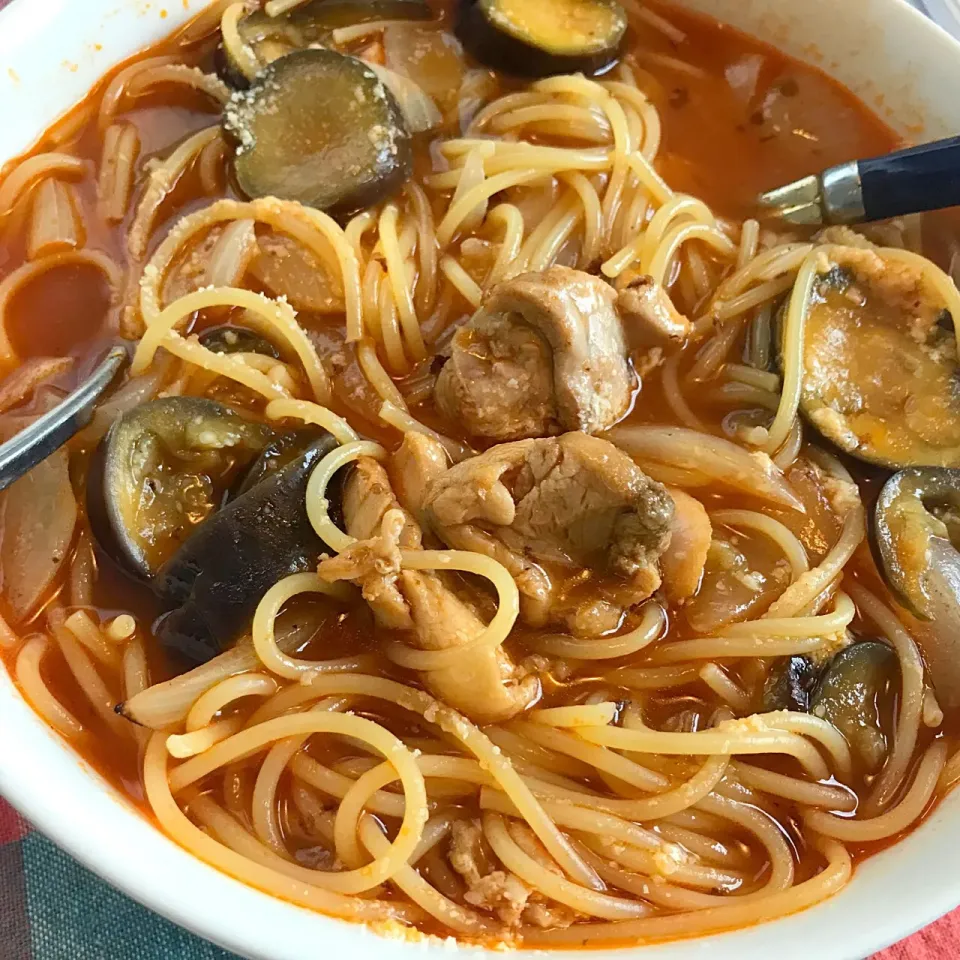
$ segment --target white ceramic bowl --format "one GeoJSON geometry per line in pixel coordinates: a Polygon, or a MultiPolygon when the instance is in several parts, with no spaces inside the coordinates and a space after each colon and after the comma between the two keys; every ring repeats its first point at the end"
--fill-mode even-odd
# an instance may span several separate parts
{"type": "MultiPolygon", "coordinates": [[[[317,956],[319,946],[336,955],[408,960],[416,952],[439,956],[444,945],[383,940],[363,927],[336,921],[264,895],[197,861],[168,840],[93,772],[37,718],[0,668],[0,791],[40,830],[113,885],[166,917],[237,953],[260,960],[303,960],[317,956]]],[[[960,44],[900,0],[681,0],[828,71],[911,139],[930,139],[960,132],[960,44]]],[[[676,960],[710,956],[712,960],[858,960],[928,923],[960,903],[960,875],[955,862],[960,843],[960,796],[957,792],[911,837],[864,863],[841,895],[810,910],[775,922],[702,939],[633,949],[644,960],[676,960]]],[[[25,150],[61,112],[77,101],[108,68],[165,35],[204,6],[200,0],[17,0],[0,13],[0,162],[25,150]]],[[[600,960],[611,951],[577,952],[579,960],[600,960]]]]}

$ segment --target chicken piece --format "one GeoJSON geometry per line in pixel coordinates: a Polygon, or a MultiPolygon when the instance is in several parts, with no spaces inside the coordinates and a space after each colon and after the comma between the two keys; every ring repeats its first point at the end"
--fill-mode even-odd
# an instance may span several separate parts
{"type": "Polygon", "coordinates": [[[514,577],[521,592],[523,618],[537,627],[551,620],[564,619],[580,635],[594,635],[616,626],[624,610],[647,598],[660,584],[655,564],[669,541],[674,505],[665,487],[645,475],[628,456],[606,440],[571,432],[559,438],[518,441],[499,445],[446,471],[427,489],[425,513],[434,531],[450,546],[481,552],[504,564],[514,577]],[[577,603],[575,590],[565,599],[564,579],[587,584],[590,596],[584,603],[577,603]]]}
{"type": "MultiPolygon", "coordinates": [[[[566,928],[583,916],[567,906],[545,899],[541,893],[535,891],[531,895],[522,913],[522,921],[544,929],[566,928]]],[[[564,873],[526,822],[510,819],[507,823],[507,830],[514,842],[530,857],[545,869],[562,878],[564,873]]]]}
{"type": "Polygon", "coordinates": [[[360,539],[348,549],[335,556],[321,562],[319,569],[320,576],[328,582],[347,580],[359,584],[364,599],[371,607],[381,624],[390,629],[403,630],[415,629],[408,604],[397,583],[401,567],[400,538],[404,537],[409,526],[402,511],[390,509],[383,515],[380,531],[365,539],[360,539]]]}
{"type": "Polygon", "coordinates": [[[530,889],[512,873],[495,868],[492,856],[486,851],[481,827],[476,821],[462,821],[455,821],[452,827],[448,859],[452,867],[466,882],[467,890],[463,898],[471,905],[494,913],[504,923],[510,926],[517,926],[527,906],[531,893],[530,889]]]}
{"type": "Polygon", "coordinates": [[[426,496],[431,519],[440,528],[478,521],[495,529],[502,541],[517,552],[523,550],[544,560],[587,567],[605,566],[622,576],[630,576],[660,556],[665,544],[673,508],[665,487],[645,475],[626,454],[606,440],[575,432],[556,438],[520,441],[499,445],[448,470],[431,485],[426,496]]]}
{"type": "MultiPolygon", "coordinates": [[[[343,503],[346,531],[358,541],[338,555],[322,561],[317,572],[326,581],[349,580],[360,585],[363,595],[379,621],[387,628],[411,631],[417,646],[426,650],[441,650],[468,644],[482,634],[487,627],[474,610],[452,590],[446,579],[440,574],[402,569],[401,551],[421,548],[421,531],[413,517],[399,506],[383,466],[369,458],[360,458],[345,484],[343,503]]],[[[453,665],[424,673],[425,684],[440,700],[478,722],[495,722],[515,716],[540,698],[540,680],[534,675],[525,675],[501,648],[466,650],[453,665]]]]}
{"type": "Polygon", "coordinates": [[[671,537],[669,545],[660,558],[660,566],[665,594],[672,603],[679,603],[692,597],[699,589],[712,539],[712,526],[706,510],[700,502],[679,489],[667,488],[674,503],[674,514],[671,526],[671,537]]]}
{"type": "Polygon", "coordinates": [[[449,468],[449,458],[443,446],[435,439],[418,433],[406,432],[400,447],[394,455],[391,462],[392,482],[398,498],[404,508],[415,517],[422,526],[426,526],[423,515],[424,501],[427,487],[449,468]]]}
{"type": "Polygon", "coordinates": [[[641,348],[660,347],[673,343],[680,344],[688,338],[692,329],[692,323],[677,310],[666,290],[650,276],[645,275],[632,280],[617,296],[617,306],[630,344],[641,348]]]}
{"type": "Polygon", "coordinates": [[[418,549],[421,545],[421,530],[410,516],[399,510],[389,480],[380,464],[369,458],[359,458],[344,487],[343,508],[347,523],[347,532],[358,540],[358,544],[348,551],[324,562],[325,577],[352,580],[360,585],[364,597],[382,624],[389,629],[406,630],[414,629],[408,606],[396,581],[400,566],[400,549],[418,549]],[[384,526],[384,520],[390,510],[400,517],[401,523],[384,526]],[[376,537],[382,531],[383,537],[376,537]]]}
{"type": "MultiPolygon", "coordinates": [[[[527,709],[539,699],[541,690],[539,678],[534,674],[527,675],[515,665],[507,653],[499,648],[466,651],[450,666],[428,672],[424,676],[427,686],[441,700],[477,722],[492,723],[508,719],[527,709]]],[[[423,649],[441,650],[464,645],[476,640],[487,627],[470,606],[463,602],[437,574],[405,570],[400,573],[401,590],[408,601],[418,644],[423,649]]]]}
{"type": "Polygon", "coordinates": [[[397,510],[403,515],[405,523],[401,545],[406,548],[417,549],[421,544],[421,531],[411,516],[402,510],[395,496],[389,477],[381,464],[369,457],[359,457],[344,486],[343,495],[343,511],[348,534],[359,540],[369,539],[378,532],[388,511],[397,510]]]}
{"type": "Polygon", "coordinates": [[[359,362],[356,343],[345,341],[343,332],[332,326],[319,326],[306,328],[307,335],[318,354],[331,383],[334,396],[349,414],[361,418],[371,424],[380,424],[379,413],[383,400],[367,378],[359,362]]]}
{"type": "Polygon", "coordinates": [[[500,441],[555,435],[571,429],[595,434],[615,424],[627,410],[636,381],[629,367],[622,325],[613,305],[617,294],[604,280],[570,268],[555,266],[538,273],[524,274],[499,284],[479,311],[452,337],[451,355],[437,379],[435,398],[441,411],[471,434],[500,441]]]}

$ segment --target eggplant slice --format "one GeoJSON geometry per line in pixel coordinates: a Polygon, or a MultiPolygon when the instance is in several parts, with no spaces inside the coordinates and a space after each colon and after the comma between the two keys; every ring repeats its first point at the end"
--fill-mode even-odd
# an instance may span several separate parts
{"type": "Polygon", "coordinates": [[[206,329],[199,336],[200,344],[213,352],[221,354],[252,353],[263,355],[279,360],[280,354],[276,347],[268,340],[260,335],[246,328],[225,324],[206,329]]]}
{"type": "Polygon", "coordinates": [[[941,581],[947,554],[954,553],[953,566],[960,568],[956,547],[960,540],[960,470],[940,468],[914,468],[900,471],[884,484],[874,508],[870,534],[876,561],[888,585],[902,604],[918,617],[927,621],[935,619],[936,595],[942,588],[941,581]]]}
{"type": "Polygon", "coordinates": [[[910,468],[894,474],[882,487],[872,513],[869,536],[877,567],[897,600],[918,619],[912,621],[906,612],[900,614],[920,647],[940,705],[945,709],[954,710],[960,707],[960,470],[941,468],[910,468]]]}
{"type": "Polygon", "coordinates": [[[763,687],[763,710],[767,712],[781,710],[809,712],[811,696],[817,684],[819,670],[812,660],[805,656],[794,655],[777,662],[771,669],[763,687]]]}
{"type": "Polygon", "coordinates": [[[275,18],[260,10],[254,11],[237,22],[237,39],[246,48],[241,55],[225,37],[220,55],[221,59],[219,71],[224,81],[235,87],[245,88],[254,78],[247,70],[251,59],[261,69],[282,56],[315,45],[325,46],[331,44],[333,31],[339,28],[378,21],[401,20],[427,20],[432,18],[430,7],[424,0],[313,0],[275,18]]]}
{"type": "Polygon", "coordinates": [[[892,648],[876,640],[863,640],[853,644],[838,653],[825,670],[811,699],[810,712],[834,725],[844,736],[868,773],[877,771],[885,758],[888,747],[884,729],[890,729],[895,686],[899,673],[899,663],[892,648]]]}
{"type": "Polygon", "coordinates": [[[398,103],[374,71],[360,60],[325,49],[307,49],[279,58],[259,74],[248,90],[235,92],[225,108],[223,126],[227,136],[237,144],[233,165],[236,182],[242,193],[251,198],[271,196],[302,203],[343,217],[379,203],[398,190],[409,177],[413,166],[410,136],[398,103]]]}
{"type": "Polygon", "coordinates": [[[819,665],[806,656],[785,657],[773,666],[763,687],[763,711],[788,710],[810,713],[829,722],[843,734],[858,760],[862,772],[871,773],[880,768],[888,748],[885,730],[892,729],[894,704],[899,674],[899,662],[893,649],[885,643],[873,639],[856,641],[836,654],[825,664],[819,665]]]}
{"type": "Polygon", "coordinates": [[[326,433],[280,470],[268,473],[263,479],[207,519],[158,572],[152,586],[165,611],[154,625],[154,633],[166,649],[190,667],[203,663],[231,646],[248,626],[263,595],[283,577],[313,568],[326,547],[315,533],[307,515],[305,499],[308,480],[316,464],[338,444],[326,433]]]}
{"type": "Polygon", "coordinates": [[[101,548],[124,569],[140,578],[149,578],[219,505],[227,488],[275,435],[269,427],[246,419],[230,409],[211,400],[194,397],[169,397],[142,404],[118,419],[106,434],[93,459],[87,484],[87,510],[93,532],[101,548]]]}
{"type": "Polygon", "coordinates": [[[464,47],[486,66],[519,76],[536,77],[579,72],[590,75],[598,73],[613,64],[619,56],[627,27],[626,13],[616,0],[461,0],[456,32],[464,47]]]}
{"type": "Polygon", "coordinates": [[[825,250],[830,262],[821,272],[814,287],[805,324],[800,409],[822,435],[856,458],[895,469],[911,466],[960,466],[960,369],[952,319],[929,276],[920,266],[879,249],[833,246],[825,250]]]}
{"type": "Polygon", "coordinates": [[[241,496],[264,480],[283,469],[289,464],[303,455],[312,446],[329,435],[321,428],[308,426],[295,429],[286,433],[280,434],[266,446],[248,470],[236,495],[241,496]]]}

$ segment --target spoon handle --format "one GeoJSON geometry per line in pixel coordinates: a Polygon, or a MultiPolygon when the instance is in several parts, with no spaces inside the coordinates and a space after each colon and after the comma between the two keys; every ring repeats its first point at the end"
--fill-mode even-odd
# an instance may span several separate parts
{"type": "Polygon", "coordinates": [[[110,385],[129,360],[127,350],[121,346],[114,346],[107,354],[89,378],[55,407],[0,447],[0,490],[5,489],[64,444],[89,422],[97,404],[110,385]]]}
{"type": "Polygon", "coordinates": [[[762,194],[759,199],[760,208],[766,214],[793,224],[816,226],[832,224],[854,224],[960,205],[960,137],[952,137],[873,158],[852,161],[833,167],[762,194]]]}
{"type": "Polygon", "coordinates": [[[858,161],[858,165],[865,220],[872,221],[910,213],[916,213],[960,204],[960,137],[954,137],[906,149],[884,156],[858,161]]]}

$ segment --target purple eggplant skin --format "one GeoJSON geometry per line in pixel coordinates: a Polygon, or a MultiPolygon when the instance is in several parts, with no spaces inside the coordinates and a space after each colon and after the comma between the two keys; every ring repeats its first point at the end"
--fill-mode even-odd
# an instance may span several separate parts
{"type": "Polygon", "coordinates": [[[204,330],[199,337],[200,344],[215,353],[223,354],[244,353],[254,353],[280,360],[280,353],[270,341],[258,334],[245,328],[224,324],[204,330]]]}
{"type": "MultiPolygon", "coordinates": [[[[209,476],[215,487],[230,481],[231,475],[251,462],[275,436],[273,429],[245,418],[230,408],[204,397],[175,396],[145,402],[119,417],[105,435],[91,459],[86,485],[86,507],[91,530],[99,550],[131,578],[147,582],[191,531],[171,531],[157,541],[155,521],[162,524],[165,518],[145,516],[133,524],[129,516],[148,485],[153,486],[154,505],[142,508],[146,514],[180,498],[177,486],[163,487],[181,473],[209,476]],[[223,436],[223,445],[219,449],[203,435],[207,429],[214,437],[223,436]],[[140,524],[147,524],[152,535],[146,536],[140,524]],[[173,469],[160,468],[173,462],[173,469]]],[[[185,517],[196,511],[196,505],[180,514],[185,517]]]]}
{"type": "MultiPolygon", "coordinates": [[[[483,65],[512,75],[524,77],[542,77],[580,72],[588,76],[600,74],[614,64],[620,57],[627,28],[627,15],[615,0],[584,0],[584,4],[604,8],[612,15],[608,33],[597,42],[585,42],[581,51],[562,52],[551,51],[548,46],[538,44],[536,36],[528,32],[522,37],[523,30],[518,26],[511,29],[503,25],[502,16],[498,25],[498,0],[459,0],[455,32],[469,53],[483,65]]],[[[551,0],[527,0],[533,5],[549,7],[551,0]]]]}
{"type": "Polygon", "coordinates": [[[819,679],[819,670],[810,658],[800,655],[793,655],[785,658],[774,664],[763,687],[763,708],[765,712],[780,710],[808,712],[810,707],[810,699],[819,679]]]}
{"type": "MultiPolygon", "coordinates": [[[[898,547],[906,537],[905,530],[909,529],[914,537],[942,539],[937,530],[942,526],[929,510],[935,505],[951,510],[955,514],[960,513],[960,469],[940,467],[910,467],[895,473],[883,485],[872,511],[868,532],[870,545],[878,569],[898,601],[920,620],[934,620],[932,593],[936,587],[930,580],[938,571],[932,568],[916,569],[904,562],[898,547]],[[907,528],[901,519],[905,515],[913,519],[912,524],[907,528]]],[[[913,544],[907,555],[915,558],[923,553],[919,544],[913,544]]],[[[955,572],[960,567],[960,559],[954,554],[951,565],[955,572]]]]}
{"type": "Polygon", "coordinates": [[[867,772],[874,772],[880,767],[888,749],[887,735],[884,729],[883,717],[888,711],[883,710],[883,700],[890,700],[899,678],[899,661],[895,652],[889,645],[878,640],[866,639],[857,641],[836,654],[825,669],[810,699],[810,713],[832,724],[842,733],[867,772]]]}
{"type": "MultiPolygon", "coordinates": [[[[306,511],[306,489],[310,475],[321,459],[338,444],[329,434],[311,444],[297,459],[267,477],[207,519],[158,572],[152,587],[164,611],[154,625],[154,635],[184,669],[204,663],[230,647],[249,626],[257,606],[267,590],[284,577],[313,568],[326,547],[314,531],[306,511]]],[[[334,503],[340,502],[339,473],[332,481],[328,497],[334,503]]]]}
{"type": "Polygon", "coordinates": [[[328,435],[323,429],[315,426],[304,426],[277,435],[275,439],[265,446],[258,457],[250,466],[240,485],[233,494],[233,498],[241,496],[266,479],[283,469],[328,435]]]}
{"type": "Polygon", "coordinates": [[[868,533],[877,568],[897,602],[906,609],[900,615],[921,649],[940,707],[953,711],[960,708],[960,533],[960,468],[912,467],[903,469],[889,478],[881,489],[872,513],[868,533]]]}
{"type": "Polygon", "coordinates": [[[214,52],[213,65],[214,71],[227,86],[233,89],[246,89],[251,82],[236,65],[227,50],[225,44],[221,41],[217,46],[214,52]]]}

